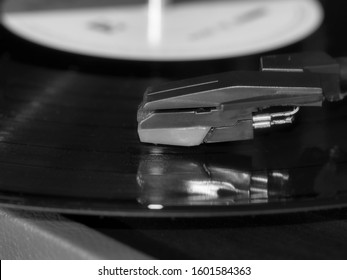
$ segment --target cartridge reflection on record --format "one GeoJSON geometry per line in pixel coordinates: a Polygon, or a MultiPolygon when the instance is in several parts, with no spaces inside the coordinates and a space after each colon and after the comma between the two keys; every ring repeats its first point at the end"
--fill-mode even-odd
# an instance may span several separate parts
{"type": "Polygon", "coordinates": [[[206,161],[199,159],[184,159],[179,157],[171,156],[150,155],[139,163],[137,175],[137,181],[140,188],[138,202],[152,210],[159,210],[166,207],[183,206],[226,206],[238,204],[267,203],[271,200],[285,198],[287,195],[287,183],[289,179],[288,173],[284,171],[273,171],[269,172],[265,171],[255,172],[250,171],[252,166],[248,168],[233,166],[227,167],[216,162],[206,161]]]}

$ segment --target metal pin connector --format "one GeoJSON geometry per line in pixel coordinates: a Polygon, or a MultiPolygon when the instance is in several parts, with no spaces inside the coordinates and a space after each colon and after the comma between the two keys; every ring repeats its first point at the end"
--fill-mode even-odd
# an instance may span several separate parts
{"type": "Polygon", "coordinates": [[[258,129],[269,128],[275,125],[280,125],[289,124],[293,123],[295,114],[299,111],[299,107],[294,107],[294,109],[290,111],[272,113],[255,115],[253,117],[253,127],[254,129],[258,129]]]}

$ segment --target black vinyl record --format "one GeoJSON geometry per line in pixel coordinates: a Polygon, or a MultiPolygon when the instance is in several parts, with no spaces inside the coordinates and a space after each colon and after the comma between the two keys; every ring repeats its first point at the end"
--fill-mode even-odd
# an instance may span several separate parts
{"type": "MultiPolygon", "coordinates": [[[[242,57],[188,61],[146,61],[119,59],[108,59],[68,53],[43,47],[18,38],[3,27],[1,33],[1,51],[3,55],[0,65],[1,120],[0,139],[0,205],[17,208],[94,215],[149,217],[165,216],[178,217],[205,217],[251,215],[270,213],[281,213],[347,207],[347,101],[326,104],[321,108],[303,108],[294,126],[257,133],[254,140],[202,145],[195,147],[180,147],[145,144],[138,140],[136,114],[145,90],[149,86],[179,79],[231,70],[255,70],[258,66],[259,57],[262,53],[242,57]]],[[[336,56],[347,55],[347,45],[344,37],[336,32],[336,24],[343,26],[344,16],[337,17],[331,10],[333,5],[322,1],[326,15],[323,25],[314,33],[300,42],[275,50],[270,53],[282,53],[321,50],[336,56]]]]}

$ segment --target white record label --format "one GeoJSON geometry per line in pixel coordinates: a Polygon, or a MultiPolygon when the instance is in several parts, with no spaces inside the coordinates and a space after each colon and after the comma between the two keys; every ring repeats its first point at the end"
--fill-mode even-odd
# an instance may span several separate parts
{"type": "Polygon", "coordinates": [[[32,11],[8,11],[3,14],[2,20],[5,27],[14,33],[26,39],[42,45],[61,50],[76,53],[101,57],[141,60],[173,61],[178,60],[197,60],[233,57],[267,51],[294,43],[304,38],[316,30],[323,20],[323,9],[316,0],[271,0],[227,1],[223,0],[211,1],[202,1],[172,2],[160,0],[149,0],[148,4],[116,5],[105,7],[82,8],[32,11]]]}

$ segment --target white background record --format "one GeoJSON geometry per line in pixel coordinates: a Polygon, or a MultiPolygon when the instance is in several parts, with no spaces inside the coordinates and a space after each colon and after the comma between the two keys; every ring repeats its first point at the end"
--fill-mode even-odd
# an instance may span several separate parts
{"type": "Polygon", "coordinates": [[[151,0],[129,4],[117,4],[117,1],[110,1],[109,5],[101,5],[97,7],[83,6],[70,8],[27,10],[12,10],[5,3],[2,21],[6,28],[12,32],[28,40],[41,45],[69,52],[106,58],[135,60],[162,61],[197,60],[225,58],[252,54],[267,51],[285,46],[296,42],[304,38],[316,30],[323,20],[323,11],[319,3],[315,0],[307,0],[227,1],[223,0],[211,1],[178,1],[151,0]]]}

